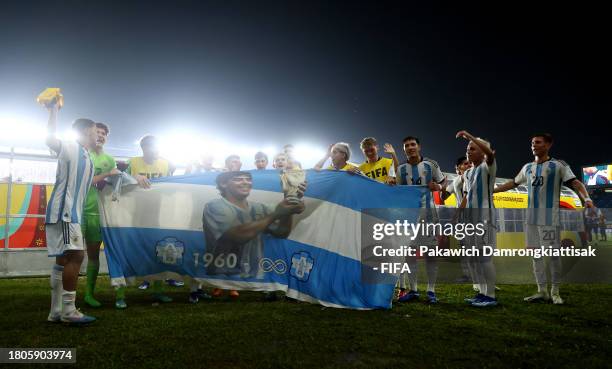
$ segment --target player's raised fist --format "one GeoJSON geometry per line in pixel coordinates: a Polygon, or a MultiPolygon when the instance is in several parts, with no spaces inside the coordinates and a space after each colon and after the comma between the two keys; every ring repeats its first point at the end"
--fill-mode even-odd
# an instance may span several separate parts
{"type": "Polygon", "coordinates": [[[470,135],[467,131],[463,130],[456,132],[456,138],[462,138],[469,139],[470,135]]]}

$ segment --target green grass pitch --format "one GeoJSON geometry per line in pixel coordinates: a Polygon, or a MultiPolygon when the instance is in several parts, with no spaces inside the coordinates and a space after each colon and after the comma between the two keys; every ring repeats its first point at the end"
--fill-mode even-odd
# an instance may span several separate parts
{"type": "MultiPolygon", "coordinates": [[[[113,308],[114,296],[104,276],[99,282],[98,297],[105,305],[98,309],[87,308],[82,301],[84,279],[80,278],[78,307],[100,319],[89,327],[71,327],[46,322],[50,298],[47,278],[0,279],[0,347],[76,347],[78,368],[327,368],[367,368],[382,367],[439,368],[480,368],[571,367],[592,368],[612,366],[612,285],[567,285],[560,289],[567,305],[527,304],[521,298],[534,292],[534,286],[502,285],[498,295],[501,305],[490,309],[478,309],[463,304],[463,298],[473,294],[469,285],[439,285],[438,292],[440,303],[435,307],[421,302],[394,305],[389,311],[359,311],[327,308],[317,305],[287,301],[263,302],[261,292],[243,292],[238,300],[215,299],[192,305],[187,302],[188,289],[167,287],[167,292],[176,302],[153,306],[149,292],[130,288],[127,292],[128,309],[119,312],[113,308]]],[[[42,368],[42,364],[20,364],[20,368],[42,368]]]]}

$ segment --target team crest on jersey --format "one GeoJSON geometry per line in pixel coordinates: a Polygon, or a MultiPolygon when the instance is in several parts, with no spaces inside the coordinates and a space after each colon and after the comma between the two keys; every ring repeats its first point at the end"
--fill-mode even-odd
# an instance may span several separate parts
{"type": "Polygon", "coordinates": [[[293,254],[291,261],[292,267],[291,265],[290,274],[291,276],[303,282],[308,281],[310,273],[314,265],[314,260],[309,253],[305,251],[301,251],[301,252],[293,254]]]}
{"type": "Polygon", "coordinates": [[[178,265],[182,263],[185,247],[183,242],[173,237],[166,237],[158,242],[156,245],[156,253],[157,261],[163,264],[174,265],[178,265]]]}

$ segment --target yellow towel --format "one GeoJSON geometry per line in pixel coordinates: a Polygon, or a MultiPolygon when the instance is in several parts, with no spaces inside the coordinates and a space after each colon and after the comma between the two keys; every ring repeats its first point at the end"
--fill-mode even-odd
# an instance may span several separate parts
{"type": "Polygon", "coordinates": [[[62,93],[60,88],[47,88],[41,92],[37,98],[37,102],[40,104],[48,107],[57,104],[60,109],[63,105],[64,101],[62,93]]]}

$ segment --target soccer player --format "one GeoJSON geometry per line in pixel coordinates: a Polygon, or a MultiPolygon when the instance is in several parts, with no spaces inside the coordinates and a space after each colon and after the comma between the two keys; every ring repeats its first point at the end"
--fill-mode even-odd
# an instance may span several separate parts
{"type": "MultiPolygon", "coordinates": [[[[535,160],[524,165],[515,178],[495,188],[494,192],[504,192],[523,184],[528,187],[528,203],[526,227],[526,241],[527,247],[540,247],[546,245],[560,247],[560,215],[559,206],[561,186],[564,184],[574,189],[583,201],[586,207],[590,208],[594,205],[583,184],[576,178],[568,164],[561,160],[552,158],[549,153],[553,143],[553,137],[548,133],[541,133],[531,136],[531,149],[535,160]]],[[[538,289],[537,293],[524,299],[527,302],[546,301],[552,300],[553,304],[563,304],[564,302],[559,293],[559,289],[561,269],[561,257],[550,257],[551,289],[549,295],[547,288],[546,268],[543,258],[533,259],[533,269],[538,289]]]]}
{"type": "MultiPolygon", "coordinates": [[[[446,188],[443,188],[440,195],[443,202],[452,194],[455,194],[456,206],[459,209],[463,196],[463,173],[472,166],[466,156],[462,156],[456,160],[455,170],[457,175],[451,183],[447,184],[446,188]]],[[[475,279],[468,264],[469,262],[468,258],[462,256],[461,260],[461,264],[463,275],[458,282],[474,281],[475,279]]],[[[477,290],[478,286],[474,283],[473,287],[477,290]]],[[[459,243],[463,246],[464,243],[462,239],[459,243]]]]}
{"type": "Polygon", "coordinates": [[[440,196],[443,201],[447,199],[452,195],[455,195],[456,203],[456,207],[459,207],[463,198],[463,175],[467,169],[469,169],[472,165],[466,156],[462,156],[456,160],[455,171],[457,175],[451,183],[448,183],[446,187],[442,189],[440,196]]]}
{"type": "MultiPolygon", "coordinates": [[[[146,135],[140,141],[140,145],[144,156],[131,158],[126,171],[136,179],[141,187],[146,188],[150,188],[150,179],[169,176],[174,172],[174,166],[167,160],[159,156],[159,152],[157,144],[157,139],[151,135],[146,135]]],[[[153,285],[153,298],[160,302],[170,302],[173,300],[168,296],[164,295],[161,281],[155,281],[153,285]]],[[[150,283],[146,280],[139,286],[139,289],[147,289],[150,283]]],[[[170,285],[180,286],[183,284],[173,280],[167,280],[170,285]]]]}
{"type": "Polygon", "coordinates": [[[58,161],[55,185],[47,207],[45,225],[48,255],[55,258],[55,264],[51,272],[50,282],[52,295],[50,312],[47,319],[52,322],[63,322],[75,325],[81,325],[88,324],[96,320],[94,317],[85,315],[76,309],[75,304],[78,275],[84,256],[83,238],[80,224],[82,220],[83,205],[94,174],[94,169],[89,154],[89,149],[93,149],[96,144],[97,137],[95,123],[88,119],[78,119],[71,125],[77,134],[77,142],[60,140],[55,137],[57,121],[58,104],[47,105],[49,113],[46,144],[57,156],[58,161]]]}
{"type": "MultiPolygon", "coordinates": [[[[263,255],[263,233],[269,233],[278,238],[286,238],[290,233],[292,226],[292,215],[300,213],[305,209],[302,202],[295,204],[290,204],[287,200],[283,200],[274,207],[247,200],[252,188],[252,175],[248,172],[232,171],[223,173],[218,175],[216,181],[221,197],[205,204],[203,215],[203,227],[206,240],[207,251],[213,253],[216,259],[218,254],[227,256],[235,253],[238,262],[233,265],[220,265],[216,263],[210,265],[208,273],[215,274],[238,275],[262,279],[264,271],[260,269],[259,263],[263,255]]],[[[222,290],[215,289],[212,296],[222,296],[222,290]]],[[[304,186],[300,190],[299,196],[303,196],[304,186]]]]}
{"type": "Polygon", "coordinates": [[[329,146],[328,152],[326,154],[315,166],[314,169],[318,170],[322,169],[327,159],[331,158],[331,163],[326,169],[330,170],[334,170],[347,171],[354,173],[362,174],[357,165],[352,163],[348,161],[351,155],[351,151],[348,143],[339,142],[329,146]]]}
{"type": "Polygon", "coordinates": [[[397,157],[393,148],[390,144],[386,143],[385,146],[385,152],[391,155],[391,159],[378,156],[378,147],[376,139],[373,137],[366,137],[361,141],[360,146],[366,160],[366,161],[359,165],[359,168],[366,176],[382,183],[395,184],[395,174],[398,163],[397,157]]]}
{"type": "MultiPolygon", "coordinates": [[[[437,162],[421,155],[421,144],[417,137],[409,136],[403,139],[403,145],[405,153],[407,157],[407,162],[398,167],[398,177],[397,181],[398,185],[406,185],[427,186],[430,192],[427,192],[421,203],[421,209],[430,214],[425,215],[427,219],[437,218],[435,211],[435,205],[432,194],[435,191],[440,191],[446,185],[446,178],[442,173],[437,162]]],[[[406,292],[404,275],[400,275],[400,294],[398,298],[398,302],[407,302],[417,300],[420,295],[417,288],[417,276],[418,266],[416,258],[408,258],[411,272],[408,275],[410,291],[406,292]]],[[[428,279],[426,298],[428,303],[438,303],[435,293],[435,285],[437,277],[437,262],[435,258],[425,256],[426,272],[428,279]]],[[[437,243],[436,237],[417,237],[414,243],[421,245],[433,245],[437,243]]]]}
{"type": "Polygon", "coordinates": [[[237,155],[229,155],[225,160],[225,171],[240,171],[242,164],[239,156],[237,155]]]}
{"type": "MultiPolygon", "coordinates": [[[[481,223],[485,225],[485,235],[468,237],[468,246],[482,249],[483,246],[496,246],[495,218],[493,211],[493,193],[496,175],[496,165],[495,154],[491,147],[489,142],[475,137],[466,131],[460,131],[456,134],[456,138],[463,138],[469,141],[466,154],[467,158],[473,166],[463,173],[464,195],[461,201],[460,207],[469,209],[464,220],[472,224],[481,223]]],[[[491,256],[479,256],[472,259],[470,265],[475,281],[479,286],[479,293],[472,299],[466,299],[473,307],[488,307],[497,305],[495,290],[496,270],[491,256]]]]}
{"type": "Polygon", "coordinates": [[[601,213],[599,209],[594,206],[585,211],[584,215],[586,219],[586,232],[588,241],[591,242],[596,241],[598,230],[599,220],[601,213]],[[594,233],[594,238],[593,236],[594,233]]]}
{"type": "Polygon", "coordinates": [[[255,154],[255,165],[257,170],[264,170],[267,168],[268,162],[268,157],[265,153],[260,151],[255,154]]]}
{"type": "MultiPolygon", "coordinates": [[[[97,140],[95,145],[89,152],[90,158],[94,167],[94,176],[92,182],[92,186],[88,191],[85,203],[81,228],[87,247],[87,282],[84,300],[89,306],[96,308],[101,306],[101,303],[95,299],[94,294],[97,278],[99,271],[99,260],[100,248],[102,241],[102,234],[100,226],[100,216],[98,206],[98,189],[103,187],[105,178],[120,173],[113,157],[104,152],[104,146],[107,141],[109,130],[108,126],[103,123],[96,123],[97,140]]],[[[117,297],[115,306],[118,308],[124,308],[124,302],[122,303],[124,297],[123,287],[117,290],[117,297]]]]}
{"type": "Polygon", "coordinates": [[[606,232],[607,228],[606,222],[606,218],[603,212],[602,213],[600,209],[598,209],[600,214],[599,223],[600,236],[599,240],[602,241],[607,241],[607,236],[606,232]]]}
{"type": "Polygon", "coordinates": [[[284,153],[279,153],[274,157],[273,162],[273,168],[281,170],[286,169],[288,160],[287,159],[287,155],[284,153]]]}

